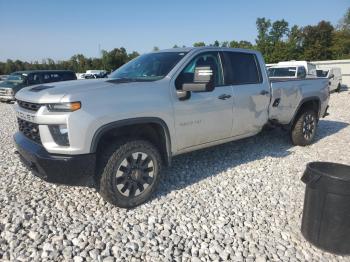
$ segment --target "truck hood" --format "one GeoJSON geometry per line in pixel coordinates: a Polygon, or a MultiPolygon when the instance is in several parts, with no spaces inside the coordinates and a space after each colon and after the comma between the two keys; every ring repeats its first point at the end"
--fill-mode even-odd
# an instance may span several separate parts
{"type": "MultiPolygon", "coordinates": [[[[110,80],[112,79],[94,79],[92,80],[77,80],[58,82],[42,84],[28,87],[21,89],[16,95],[16,99],[36,103],[56,103],[60,102],[67,95],[73,95],[84,92],[85,93],[97,89],[101,88],[105,88],[114,84],[110,80]]],[[[136,83],[122,83],[121,85],[138,84],[136,83]]]]}

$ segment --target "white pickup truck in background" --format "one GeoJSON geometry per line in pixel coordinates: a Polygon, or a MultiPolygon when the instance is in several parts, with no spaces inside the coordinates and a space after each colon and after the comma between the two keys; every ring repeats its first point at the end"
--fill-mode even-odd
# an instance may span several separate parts
{"type": "Polygon", "coordinates": [[[313,77],[317,77],[317,66],[314,64],[310,62],[306,61],[300,61],[292,60],[290,61],[284,61],[278,62],[277,66],[301,66],[305,68],[306,72],[306,78],[313,77]]]}
{"type": "Polygon", "coordinates": [[[330,91],[340,91],[342,83],[342,73],[340,68],[335,67],[333,68],[325,69],[327,68],[321,69],[317,69],[317,77],[321,77],[329,79],[329,83],[330,91]]]}
{"type": "Polygon", "coordinates": [[[307,77],[307,75],[306,70],[304,66],[286,66],[280,65],[282,66],[272,66],[267,69],[268,71],[268,75],[270,79],[278,79],[282,78],[287,79],[303,79],[307,77]]]}

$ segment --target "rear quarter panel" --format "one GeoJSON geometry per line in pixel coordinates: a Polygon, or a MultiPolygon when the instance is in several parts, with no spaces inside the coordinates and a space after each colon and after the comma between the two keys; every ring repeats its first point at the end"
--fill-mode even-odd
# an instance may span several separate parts
{"type": "Polygon", "coordinates": [[[269,116],[270,120],[277,120],[281,124],[290,124],[294,116],[301,105],[304,101],[310,99],[315,98],[319,99],[320,103],[320,115],[321,117],[324,113],[328,104],[329,96],[329,88],[327,79],[318,79],[308,79],[298,80],[300,79],[278,80],[276,79],[271,81],[272,96],[271,103],[269,107],[269,116]],[[280,99],[278,106],[273,106],[273,104],[276,99],[280,99]]]}

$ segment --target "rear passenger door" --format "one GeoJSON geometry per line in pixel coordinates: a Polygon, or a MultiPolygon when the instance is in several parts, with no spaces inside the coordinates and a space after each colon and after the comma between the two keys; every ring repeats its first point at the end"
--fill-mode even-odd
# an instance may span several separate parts
{"type": "Polygon", "coordinates": [[[223,51],[224,58],[225,79],[226,85],[231,85],[233,89],[233,129],[232,136],[245,135],[259,132],[268,120],[268,108],[270,101],[270,87],[267,79],[264,79],[256,54],[242,51],[223,51]]]}

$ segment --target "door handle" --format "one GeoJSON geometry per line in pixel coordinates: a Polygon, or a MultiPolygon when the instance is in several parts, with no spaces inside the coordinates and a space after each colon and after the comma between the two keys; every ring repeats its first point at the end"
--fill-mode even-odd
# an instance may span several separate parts
{"type": "Polygon", "coordinates": [[[231,95],[227,94],[223,94],[219,96],[218,99],[225,100],[231,98],[231,95]]]}
{"type": "Polygon", "coordinates": [[[269,92],[265,90],[262,90],[260,93],[260,95],[265,95],[269,94],[269,92]]]}

